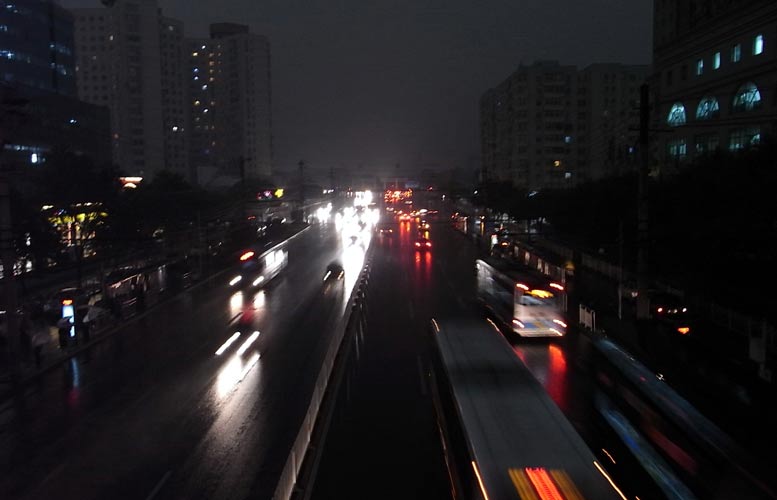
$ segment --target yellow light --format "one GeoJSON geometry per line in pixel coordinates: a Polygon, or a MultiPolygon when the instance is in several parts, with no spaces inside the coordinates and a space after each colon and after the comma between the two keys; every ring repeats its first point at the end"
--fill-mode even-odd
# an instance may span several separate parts
{"type": "Polygon", "coordinates": [[[677,331],[683,335],[685,335],[689,333],[690,332],[690,328],[688,327],[680,327],[676,329],[678,330],[677,331]]]}
{"type": "Polygon", "coordinates": [[[627,498],[610,477],[602,467],[595,461],[593,463],[594,465],[610,484],[623,500],[628,500],[627,498]]]}
{"type": "Polygon", "coordinates": [[[545,299],[546,298],[551,298],[554,296],[550,291],[534,289],[529,291],[529,295],[536,297],[545,299]]]}
{"type": "Polygon", "coordinates": [[[274,195],[277,198],[282,198],[284,194],[284,190],[283,188],[279,188],[275,190],[274,195]]]}
{"type": "Polygon", "coordinates": [[[561,165],[561,161],[559,160],[555,160],[553,163],[554,167],[560,167],[561,165]]]}
{"type": "Polygon", "coordinates": [[[74,304],[72,299],[63,299],[62,301],[62,305],[65,306],[74,304]]]}
{"type": "Polygon", "coordinates": [[[484,485],[479,471],[477,465],[475,461],[472,461],[471,463],[476,476],[483,496],[485,500],[489,500],[489,498],[484,485]]]}

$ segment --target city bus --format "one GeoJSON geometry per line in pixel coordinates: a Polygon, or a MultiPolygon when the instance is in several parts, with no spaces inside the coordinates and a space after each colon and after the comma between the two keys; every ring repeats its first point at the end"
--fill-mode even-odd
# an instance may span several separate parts
{"type": "Polygon", "coordinates": [[[572,426],[531,373],[522,363],[501,333],[481,318],[431,320],[428,374],[438,430],[454,499],[579,500],[613,500],[626,498],[572,426]]]}
{"type": "Polygon", "coordinates": [[[477,296],[479,300],[499,322],[521,337],[563,337],[567,331],[566,308],[566,293],[563,285],[531,271],[526,268],[501,271],[483,260],[476,260],[477,280],[477,296]]]}
{"type": "Polygon", "coordinates": [[[621,463],[634,462],[647,478],[660,489],[662,495],[654,494],[650,498],[693,499],[744,499],[777,498],[773,485],[769,485],[759,478],[768,476],[769,472],[761,470],[759,464],[748,456],[732,439],[669,386],[665,381],[619,346],[606,338],[594,339],[593,362],[596,391],[594,403],[599,419],[599,435],[609,441],[608,448],[614,462],[613,471],[617,476],[621,463]]]}

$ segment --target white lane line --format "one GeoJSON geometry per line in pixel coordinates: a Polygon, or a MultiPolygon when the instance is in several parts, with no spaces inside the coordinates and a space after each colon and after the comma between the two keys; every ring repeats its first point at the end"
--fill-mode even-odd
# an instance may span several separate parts
{"type": "Polygon", "coordinates": [[[164,485],[169,478],[171,474],[171,470],[168,470],[163,476],[152,491],[146,498],[146,500],[152,500],[158,493],[164,485]]]}
{"type": "Polygon", "coordinates": [[[419,354],[417,357],[417,365],[419,373],[420,386],[421,394],[425,397],[427,395],[426,382],[425,373],[423,367],[422,360],[419,354]]]}

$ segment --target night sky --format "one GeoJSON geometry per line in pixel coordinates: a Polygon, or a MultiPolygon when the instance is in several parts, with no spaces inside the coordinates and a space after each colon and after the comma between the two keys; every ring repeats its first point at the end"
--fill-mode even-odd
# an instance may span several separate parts
{"type": "MultiPolygon", "coordinates": [[[[222,0],[216,1],[160,0],[163,14],[184,21],[187,36],[206,36],[210,22],[236,22],[250,25],[252,31],[268,36],[271,42],[275,157],[275,169],[291,169],[300,158],[313,168],[359,167],[386,169],[399,163],[403,172],[423,168],[478,167],[479,159],[478,101],[481,93],[505,79],[521,62],[528,65],[537,59],[553,59],[583,67],[593,62],[651,63],[652,0],[392,0],[222,0]]],[[[66,7],[99,5],[96,0],[61,0],[66,7]]]]}

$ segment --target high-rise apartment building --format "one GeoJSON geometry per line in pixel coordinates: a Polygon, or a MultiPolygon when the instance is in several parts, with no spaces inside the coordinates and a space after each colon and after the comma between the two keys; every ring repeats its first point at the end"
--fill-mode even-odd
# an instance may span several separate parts
{"type": "Polygon", "coordinates": [[[72,15],[54,0],[8,0],[0,10],[0,81],[13,85],[17,84],[36,89],[72,97],[76,96],[74,61],[73,25],[72,15]]]}
{"type": "Polygon", "coordinates": [[[777,109],[777,3],[772,0],[672,0],[655,0],[654,5],[654,43],[653,50],[654,70],[651,86],[653,97],[654,125],[666,131],[656,137],[656,166],[663,172],[671,172],[687,160],[719,149],[734,151],[758,145],[767,134],[774,134],[777,109]]]}
{"type": "Polygon", "coordinates": [[[580,178],[593,180],[620,175],[638,169],[639,107],[640,87],[649,76],[649,65],[592,64],[581,71],[581,87],[584,91],[584,97],[578,103],[581,113],[586,113],[586,126],[577,139],[585,148],[581,153],[581,167],[580,178]]]}
{"type": "Polygon", "coordinates": [[[634,167],[636,132],[630,129],[638,125],[638,105],[639,87],[648,73],[648,67],[613,64],[594,64],[579,72],[575,66],[564,66],[552,61],[541,61],[529,66],[522,65],[506,80],[483,95],[480,104],[482,181],[506,181],[528,190],[571,187],[583,181],[619,174],[634,167]]]}
{"type": "Polygon", "coordinates": [[[187,112],[185,78],[183,71],[183,39],[181,23],[162,16],[156,0],[105,0],[106,8],[74,9],[76,31],[77,79],[79,96],[86,101],[109,106],[111,113],[111,122],[114,162],[128,174],[153,177],[158,171],[169,170],[190,178],[185,132],[187,112]]]}
{"type": "Polygon", "coordinates": [[[539,61],[530,66],[521,65],[506,81],[485,93],[481,100],[481,128],[483,177],[487,180],[510,181],[515,185],[530,190],[567,187],[576,183],[579,164],[578,128],[583,121],[577,111],[578,83],[578,73],[576,67],[560,65],[553,61],[539,61]]]}
{"type": "Polygon", "coordinates": [[[17,188],[28,179],[27,174],[47,161],[53,151],[67,151],[87,158],[99,165],[110,163],[109,120],[106,108],[89,104],[76,99],[75,66],[72,15],[53,0],[15,0],[6,2],[0,10],[0,141],[2,169],[13,174],[17,188]]]}
{"type": "Polygon", "coordinates": [[[271,100],[270,47],[265,36],[250,33],[247,26],[229,23],[211,24],[209,39],[188,39],[188,67],[191,143],[191,161],[194,168],[203,173],[210,170],[209,176],[220,175],[251,179],[268,179],[272,173],[271,100]]]}

